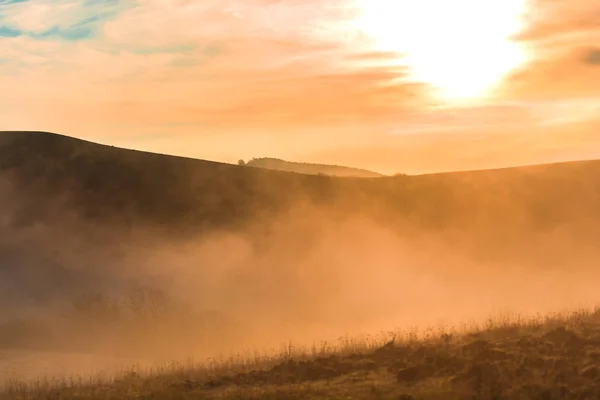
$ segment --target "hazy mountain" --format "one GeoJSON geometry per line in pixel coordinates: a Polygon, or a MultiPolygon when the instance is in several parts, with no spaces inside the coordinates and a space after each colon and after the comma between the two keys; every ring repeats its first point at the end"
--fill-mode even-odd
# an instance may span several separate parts
{"type": "Polygon", "coordinates": [[[245,163],[245,165],[275,170],[316,175],[325,175],[343,177],[360,177],[371,178],[384,176],[382,174],[362,169],[343,166],[310,163],[292,162],[274,158],[254,158],[245,163]]]}

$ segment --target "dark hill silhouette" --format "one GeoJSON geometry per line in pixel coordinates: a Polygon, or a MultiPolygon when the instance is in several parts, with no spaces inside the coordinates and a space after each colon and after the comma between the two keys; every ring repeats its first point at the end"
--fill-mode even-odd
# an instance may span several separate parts
{"type": "Polygon", "coordinates": [[[87,218],[125,226],[132,224],[146,224],[169,230],[210,227],[233,226],[256,213],[277,211],[285,207],[301,193],[313,201],[324,201],[324,178],[290,174],[251,168],[242,168],[228,164],[115,148],[55,134],[40,132],[2,132],[0,136],[0,169],[10,173],[22,196],[26,201],[17,219],[22,222],[36,217],[36,210],[43,211],[39,204],[65,195],[71,208],[87,218]]]}
{"type": "Polygon", "coordinates": [[[339,178],[290,173],[123,149],[93,143],[60,135],[40,132],[1,132],[0,137],[0,169],[10,176],[20,200],[12,223],[25,224],[57,210],[43,205],[60,199],[68,210],[89,220],[124,227],[139,225],[174,233],[196,232],[211,228],[231,229],[244,225],[247,221],[286,211],[295,204],[304,203],[325,207],[342,217],[352,214],[363,214],[392,226],[411,226],[420,229],[474,231],[508,235],[512,229],[547,229],[561,225],[580,228],[593,226],[599,216],[596,207],[600,200],[600,161],[586,161],[478,171],[374,178],[339,178]]]}
{"type": "Polygon", "coordinates": [[[381,177],[385,175],[374,172],[368,170],[336,165],[330,165],[310,163],[292,162],[274,158],[264,157],[266,158],[254,158],[245,163],[245,165],[275,170],[292,172],[315,175],[325,175],[343,177],[363,177],[368,178],[381,177]]]}

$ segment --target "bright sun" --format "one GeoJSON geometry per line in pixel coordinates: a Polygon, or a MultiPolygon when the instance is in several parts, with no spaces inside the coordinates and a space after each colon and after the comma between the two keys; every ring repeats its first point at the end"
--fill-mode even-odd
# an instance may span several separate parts
{"type": "Polygon", "coordinates": [[[527,0],[355,0],[362,14],[357,22],[360,30],[373,39],[378,50],[402,53],[400,62],[410,68],[410,80],[428,83],[440,99],[452,102],[471,101],[488,97],[507,74],[526,61],[527,55],[523,47],[509,39],[522,28],[522,19],[527,0]]]}

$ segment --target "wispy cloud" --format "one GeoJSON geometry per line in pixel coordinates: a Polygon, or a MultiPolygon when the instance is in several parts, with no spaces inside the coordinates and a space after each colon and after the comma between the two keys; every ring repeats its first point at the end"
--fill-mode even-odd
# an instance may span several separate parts
{"type": "Polygon", "coordinates": [[[600,3],[592,0],[533,0],[528,28],[516,38],[527,44],[534,55],[532,62],[517,70],[507,81],[504,92],[511,98],[548,100],[555,99],[566,99],[588,97],[600,97],[600,70],[597,66],[597,45],[600,41],[600,3]]]}
{"type": "Polygon", "coordinates": [[[584,61],[589,64],[594,65],[600,65],[600,49],[596,48],[595,48],[586,52],[584,57],[584,61]]]}
{"type": "Polygon", "coordinates": [[[124,8],[124,3],[115,0],[101,1],[51,0],[16,0],[0,2],[0,36],[25,36],[35,39],[47,39],[52,38],[68,40],[79,40],[93,38],[104,22],[117,14],[124,8]]]}

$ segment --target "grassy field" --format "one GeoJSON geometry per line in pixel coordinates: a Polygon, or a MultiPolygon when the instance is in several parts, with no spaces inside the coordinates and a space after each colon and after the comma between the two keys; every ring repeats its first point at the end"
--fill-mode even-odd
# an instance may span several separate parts
{"type": "Polygon", "coordinates": [[[113,377],[72,377],[60,380],[40,380],[28,383],[8,382],[0,398],[13,399],[312,399],[386,399],[395,400],[428,399],[598,399],[600,395],[600,310],[580,311],[572,314],[491,320],[479,326],[439,328],[407,333],[392,333],[356,338],[340,338],[336,344],[320,343],[309,349],[295,348],[291,343],[278,354],[264,355],[248,353],[226,358],[211,359],[202,364],[174,364],[158,368],[135,368],[113,377]]]}

